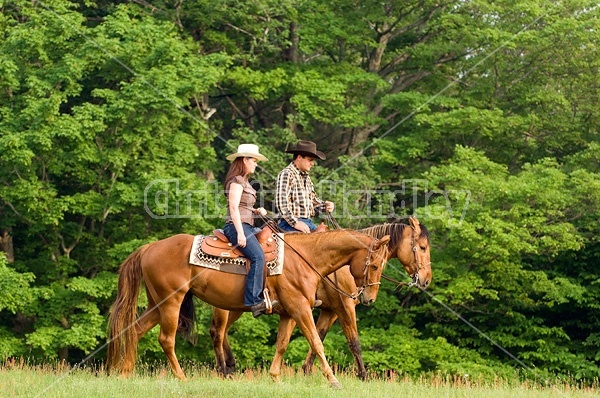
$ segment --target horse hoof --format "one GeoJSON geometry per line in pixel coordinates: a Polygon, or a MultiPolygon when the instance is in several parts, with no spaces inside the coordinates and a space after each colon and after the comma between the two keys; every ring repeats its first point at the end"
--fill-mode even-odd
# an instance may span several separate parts
{"type": "Polygon", "coordinates": [[[332,388],[337,390],[342,389],[342,386],[340,382],[339,381],[335,381],[330,384],[332,388]]]}

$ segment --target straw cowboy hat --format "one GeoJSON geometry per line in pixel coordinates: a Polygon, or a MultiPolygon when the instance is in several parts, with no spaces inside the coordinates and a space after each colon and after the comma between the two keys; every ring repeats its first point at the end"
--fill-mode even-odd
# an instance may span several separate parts
{"type": "Polygon", "coordinates": [[[226,159],[230,161],[234,161],[237,157],[246,157],[255,158],[259,160],[265,161],[269,160],[265,156],[259,153],[259,149],[257,145],[251,144],[240,144],[237,149],[237,152],[227,156],[226,159]]]}
{"type": "Polygon", "coordinates": [[[317,150],[315,143],[311,141],[301,140],[290,148],[289,144],[284,152],[289,153],[305,155],[309,155],[322,160],[324,160],[327,158],[323,152],[317,150]]]}

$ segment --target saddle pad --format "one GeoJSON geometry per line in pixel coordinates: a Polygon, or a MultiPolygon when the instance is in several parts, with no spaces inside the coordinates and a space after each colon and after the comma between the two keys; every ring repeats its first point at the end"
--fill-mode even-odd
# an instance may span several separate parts
{"type": "MultiPolygon", "coordinates": [[[[246,266],[247,257],[231,258],[226,258],[209,255],[203,252],[201,248],[204,240],[207,237],[203,235],[195,235],[190,254],[189,263],[198,266],[229,273],[247,275],[246,266]]],[[[278,233],[279,239],[275,238],[277,250],[277,256],[273,261],[267,262],[268,272],[268,276],[280,275],[283,269],[284,253],[284,234],[278,233]]]]}

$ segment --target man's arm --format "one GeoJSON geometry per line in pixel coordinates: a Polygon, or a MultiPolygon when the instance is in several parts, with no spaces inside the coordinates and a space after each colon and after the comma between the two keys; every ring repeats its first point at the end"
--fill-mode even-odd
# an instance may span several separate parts
{"type": "Polygon", "coordinates": [[[293,215],[289,198],[292,187],[292,183],[289,169],[283,169],[279,174],[277,178],[275,197],[276,207],[281,217],[293,227],[295,226],[298,221],[293,215]]]}
{"type": "Polygon", "coordinates": [[[309,184],[310,194],[310,198],[312,202],[314,208],[320,207],[325,210],[329,212],[333,212],[335,207],[333,202],[329,201],[325,201],[319,198],[316,193],[312,180],[310,180],[309,184]]]}
{"type": "Polygon", "coordinates": [[[308,176],[308,181],[307,188],[309,196],[309,198],[311,202],[315,208],[323,204],[325,202],[319,198],[318,197],[316,193],[314,185],[311,178],[309,177],[308,176]]]}

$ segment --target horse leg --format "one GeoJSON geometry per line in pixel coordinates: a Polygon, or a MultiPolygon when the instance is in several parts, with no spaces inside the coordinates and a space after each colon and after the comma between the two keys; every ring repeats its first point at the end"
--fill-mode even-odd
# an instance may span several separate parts
{"type": "Polygon", "coordinates": [[[175,354],[175,339],[178,325],[179,313],[185,292],[180,292],[169,297],[159,306],[160,316],[160,332],[158,340],[167,358],[172,370],[174,377],[182,380],[186,380],[186,376],[182,370],[175,354]]]}
{"type": "Polygon", "coordinates": [[[229,311],[214,307],[210,329],[210,334],[216,361],[217,371],[223,376],[227,376],[227,370],[225,362],[224,350],[223,352],[225,331],[229,315],[229,311]]]}
{"type": "MultiPolygon", "coordinates": [[[[136,347],[140,339],[151,329],[158,324],[160,318],[160,314],[150,294],[147,293],[148,303],[148,307],[135,323],[136,339],[136,347]]],[[[122,368],[122,376],[128,376],[133,370],[135,364],[135,360],[126,358],[123,363],[122,368]]]]}
{"type": "Polygon", "coordinates": [[[280,319],[277,337],[275,354],[269,372],[270,375],[274,381],[280,381],[282,363],[283,361],[283,356],[290,340],[291,335],[296,323],[291,317],[281,315],[280,319]]]}
{"type": "Polygon", "coordinates": [[[210,329],[210,333],[216,360],[217,369],[225,378],[235,371],[235,359],[229,344],[227,336],[228,332],[235,321],[240,318],[243,312],[232,312],[215,307],[213,310],[213,315],[210,329]]]}
{"type": "Polygon", "coordinates": [[[229,374],[235,373],[236,361],[228,341],[228,335],[229,331],[234,323],[243,315],[243,312],[230,312],[223,340],[223,350],[225,358],[225,363],[228,375],[229,374]]]}
{"type": "MultiPolygon", "coordinates": [[[[325,339],[328,331],[337,319],[337,315],[331,311],[323,309],[320,313],[319,317],[317,321],[316,326],[321,342],[325,339]]],[[[302,367],[304,374],[308,374],[312,373],[314,363],[316,356],[312,349],[310,347],[304,363],[302,367]]]]}
{"type": "Polygon", "coordinates": [[[339,311],[339,321],[348,342],[349,347],[355,359],[357,367],[357,375],[361,380],[365,380],[367,378],[367,374],[363,359],[361,346],[358,334],[356,314],[356,305],[353,299],[342,299],[343,305],[343,311],[339,311]]]}
{"type": "Polygon", "coordinates": [[[334,375],[332,370],[325,356],[323,344],[317,332],[311,310],[310,306],[300,306],[294,315],[294,319],[300,328],[305,337],[309,343],[311,348],[319,359],[321,363],[322,373],[328,380],[331,386],[338,389],[343,387],[342,386],[334,375]]]}

